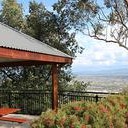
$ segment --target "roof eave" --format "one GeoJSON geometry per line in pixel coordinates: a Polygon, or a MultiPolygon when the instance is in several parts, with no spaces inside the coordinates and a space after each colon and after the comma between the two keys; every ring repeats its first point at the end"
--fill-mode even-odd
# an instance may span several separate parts
{"type": "Polygon", "coordinates": [[[0,47],[0,58],[5,58],[15,60],[17,61],[11,62],[1,62],[0,66],[1,65],[2,66],[7,65],[11,63],[14,65],[15,64],[19,65],[18,64],[18,63],[22,65],[26,60],[26,62],[30,62],[32,66],[34,63],[32,63],[33,62],[35,62],[36,65],[37,62],[37,64],[40,63],[40,64],[47,63],[60,63],[64,64],[68,63],[72,63],[72,58],[68,57],[55,56],[53,55],[47,54],[37,53],[20,50],[17,50],[13,49],[0,47]],[[23,63],[21,63],[22,61],[23,63]]]}

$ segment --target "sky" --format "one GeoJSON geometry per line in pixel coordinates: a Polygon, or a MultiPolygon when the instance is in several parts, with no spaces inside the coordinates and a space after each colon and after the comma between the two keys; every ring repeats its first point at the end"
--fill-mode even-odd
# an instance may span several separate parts
{"type": "MultiPolygon", "coordinates": [[[[76,38],[79,43],[79,45],[85,48],[84,52],[81,54],[77,54],[77,58],[73,60],[73,62],[72,69],[74,73],[76,72],[80,73],[81,72],[85,72],[88,70],[93,70],[94,72],[98,70],[111,69],[119,69],[123,67],[123,68],[127,67],[128,63],[128,52],[127,50],[123,48],[118,46],[117,44],[111,43],[107,43],[100,41],[98,41],[88,37],[81,34],[77,34],[76,38]]],[[[35,0],[38,2],[42,2],[49,10],[51,9],[51,5],[54,5],[52,4],[56,2],[59,0],[35,0]]],[[[18,2],[23,4],[24,10],[24,12],[28,13],[28,6],[29,0],[18,0],[18,2]]]]}
{"type": "Polygon", "coordinates": [[[77,40],[81,46],[85,48],[84,52],[82,54],[78,54],[77,58],[73,61],[73,72],[85,72],[90,70],[96,72],[94,71],[112,69],[119,69],[126,68],[128,64],[128,52],[127,50],[123,48],[118,46],[118,44],[110,43],[106,43],[102,41],[95,40],[89,37],[80,34],[78,35],[77,36],[77,40]]]}
{"type": "MultiPolygon", "coordinates": [[[[59,0],[35,0],[35,1],[40,3],[41,1],[47,8],[48,9],[50,10],[52,5],[54,5],[52,4],[58,1],[59,0]]],[[[24,12],[26,12],[27,14],[28,10],[29,6],[28,8],[29,1],[33,1],[31,0],[17,0],[18,2],[23,4],[24,12]]]]}

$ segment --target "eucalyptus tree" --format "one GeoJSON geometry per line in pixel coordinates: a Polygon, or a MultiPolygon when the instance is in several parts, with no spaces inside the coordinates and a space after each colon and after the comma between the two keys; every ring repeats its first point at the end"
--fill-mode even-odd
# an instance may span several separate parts
{"type": "Polygon", "coordinates": [[[128,1],[126,0],[61,0],[56,4],[54,5],[54,9],[60,14],[65,14],[67,22],[68,21],[70,21],[70,25],[74,31],[75,30],[82,32],[82,33],[95,39],[104,41],[109,43],[110,42],[119,44],[119,46],[123,47],[128,50],[128,43],[127,45],[128,39],[128,1]]]}
{"type": "MultiPolygon", "coordinates": [[[[75,57],[76,52],[82,52],[83,48],[79,47],[78,43],[75,38],[75,33],[70,32],[70,28],[68,28],[67,24],[70,24],[66,22],[63,14],[61,15],[58,14],[51,11],[48,11],[42,3],[38,3],[34,1],[32,2],[30,2],[29,9],[29,13],[26,17],[27,26],[26,27],[26,33],[27,33],[37,39],[49,45],[74,57],[75,57]]],[[[66,65],[64,66],[60,65],[61,69],[59,70],[60,74],[59,78],[60,86],[59,86],[61,89],[66,87],[67,83],[67,82],[71,81],[72,77],[71,70],[71,65],[66,65]]],[[[38,70],[42,70],[42,75],[45,75],[45,77],[44,81],[45,85],[48,84],[48,79],[50,79],[49,75],[51,71],[50,66],[41,66],[39,67],[40,69],[38,70]],[[45,67],[48,70],[44,70],[45,67]]]]}

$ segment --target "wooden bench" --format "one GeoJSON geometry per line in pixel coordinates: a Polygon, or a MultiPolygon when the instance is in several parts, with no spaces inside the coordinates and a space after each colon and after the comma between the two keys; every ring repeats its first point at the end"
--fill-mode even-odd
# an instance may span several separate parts
{"type": "Polygon", "coordinates": [[[2,107],[4,108],[0,108],[0,117],[13,113],[20,111],[20,109],[14,108],[10,108],[2,107]]]}
{"type": "Polygon", "coordinates": [[[15,122],[20,123],[27,123],[29,121],[27,119],[23,119],[11,117],[0,117],[0,120],[3,121],[15,122]]]}

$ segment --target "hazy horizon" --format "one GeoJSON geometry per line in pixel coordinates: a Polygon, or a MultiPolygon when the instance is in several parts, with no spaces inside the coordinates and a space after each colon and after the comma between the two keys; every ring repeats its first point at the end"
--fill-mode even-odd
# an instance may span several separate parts
{"type": "Polygon", "coordinates": [[[117,76],[122,75],[127,75],[128,77],[128,67],[126,67],[124,66],[125,67],[121,66],[123,67],[117,68],[118,67],[104,68],[88,68],[84,69],[84,67],[82,68],[83,67],[79,68],[78,66],[78,69],[74,70],[73,73],[75,75],[101,75],[105,76],[106,75],[119,75],[117,76]]]}

